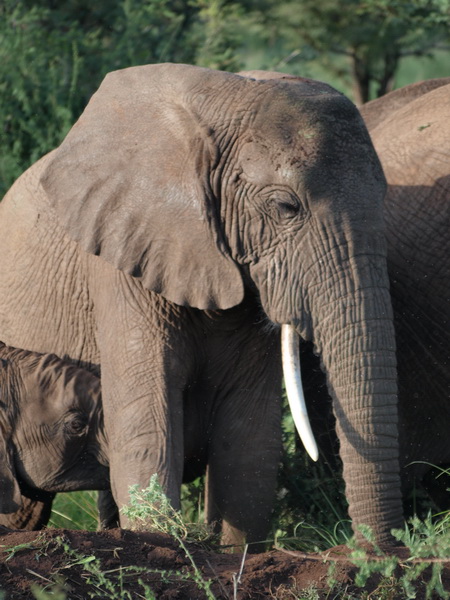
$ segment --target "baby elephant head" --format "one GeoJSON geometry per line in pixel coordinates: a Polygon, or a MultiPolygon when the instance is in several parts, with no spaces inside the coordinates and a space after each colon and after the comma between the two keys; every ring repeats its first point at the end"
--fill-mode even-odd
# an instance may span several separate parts
{"type": "Polygon", "coordinates": [[[102,414],[100,380],[92,374],[50,354],[41,354],[9,347],[0,343],[0,513],[16,512],[21,506],[20,483],[48,492],[63,492],[87,489],[106,489],[109,485],[109,472],[102,414]]]}

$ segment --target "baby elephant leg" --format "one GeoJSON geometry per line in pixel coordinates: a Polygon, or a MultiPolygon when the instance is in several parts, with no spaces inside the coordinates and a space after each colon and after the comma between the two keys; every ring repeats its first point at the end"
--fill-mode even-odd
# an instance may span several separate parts
{"type": "Polygon", "coordinates": [[[4,514],[0,514],[0,525],[9,529],[34,530],[42,530],[48,523],[52,508],[52,503],[55,496],[54,493],[32,490],[25,492],[29,495],[25,495],[22,489],[21,497],[22,501],[22,505],[20,509],[14,513],[4,514]]]}

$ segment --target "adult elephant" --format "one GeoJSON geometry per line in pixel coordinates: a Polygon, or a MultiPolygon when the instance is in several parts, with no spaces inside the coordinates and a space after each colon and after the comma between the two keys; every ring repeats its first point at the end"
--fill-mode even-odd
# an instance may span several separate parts
{"type": "Polygon", "coordinates": [[[384,209],[387,228],[388,260],[397,342],[399,389],[399,428],[401,451],[401,476],[405,500],[414,488],[424,485],[441,508],[450,508],[449,480],[430,473],[430,464],[449,468],[450,462],[449,428],[450,424],[450,77],[415,83],[364,105],[361,110],[382,163],[389,186],[384,209]]]}
{"type": "Polygon", "coordinates": [[[109,74],[61,146],[29,169],[11,188],[0,208],[0,336],[6,343],[38,351],[49,351],[101,373],[105,424],[110,441],[111,488],[119,508],[128,502],[130,484],[147,485],[151,474],[157,472],[173,505],[178,508],[184,461],[190,474],[208,465],[208,520],[223,519],[223,542],[262,540],[266,532],[274,496],[280,448],[280,325],[291,351],[284,364],[295,364],[296,334],[313,342],[321,357],[335,403],[350,511],[354,524],[368,523],[381,543],[389,540],[390,529],[402,523],[398,458],[395,342],[388,282],[382,208],[386,182],[366,129],[354,105],[326,84],[301,79],[291,82],[255,79],[191,66],[167,64],[131,68],[109,74]]]}

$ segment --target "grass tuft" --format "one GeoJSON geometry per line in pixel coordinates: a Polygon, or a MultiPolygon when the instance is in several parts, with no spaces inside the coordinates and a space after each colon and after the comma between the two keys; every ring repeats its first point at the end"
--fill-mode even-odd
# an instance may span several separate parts
{"type": "Polygon", "coordinates": [[[98,524],[97,497],[97,492],[93,491],[83,491],[57,494],[53,503],[51,516],[49,522],[49,526],[57,528],[67,528],[81,530],[96,531],[98,524]]]}

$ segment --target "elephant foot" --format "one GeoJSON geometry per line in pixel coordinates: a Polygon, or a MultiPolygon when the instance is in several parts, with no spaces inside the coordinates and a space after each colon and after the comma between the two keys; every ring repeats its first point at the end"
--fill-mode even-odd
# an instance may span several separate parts
{"type": "Polygon", "coordinates": [[[224,547],[223,551],[227,553],[238,553],[240,554],[244,552],[247,545],[247,552],[252,554],[265,552],[267,550],[265,541],[255,541],[247,540],[245,534],[239,529],[224,521],[221,526],[219,524],[219,531],[221,530],[220,544],[224,547]]]}

